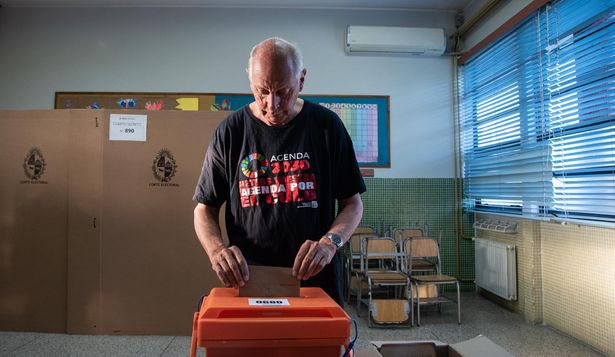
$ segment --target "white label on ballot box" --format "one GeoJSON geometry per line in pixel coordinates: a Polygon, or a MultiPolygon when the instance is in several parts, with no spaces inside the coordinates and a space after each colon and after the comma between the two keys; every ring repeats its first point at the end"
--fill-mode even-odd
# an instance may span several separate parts
{"type": "Polygon", "coordinates": [[[250,306],[289,306],[290,304],[288,300],[288,299],[263,298],[250,298],[249,297],[248,302],[250,306]]]}
{"type": "Polygon", "coordinates": [[[110,114],[109,136],[109,140],[116,141],[146,141],[147,121],[147,115],[123,114],[110,114]]]}

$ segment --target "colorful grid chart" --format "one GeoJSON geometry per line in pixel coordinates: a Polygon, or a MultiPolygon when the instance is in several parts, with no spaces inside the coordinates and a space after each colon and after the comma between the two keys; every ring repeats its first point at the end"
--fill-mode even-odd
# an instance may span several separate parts
{"type": "Polygon", "coordinates": [[[353,143],[358,162],[377,162],[379,157],[378,134],[378,104],[342,103],[318,103],[321,105],[335,112],[342,120],[353,141],[353,143]]]}

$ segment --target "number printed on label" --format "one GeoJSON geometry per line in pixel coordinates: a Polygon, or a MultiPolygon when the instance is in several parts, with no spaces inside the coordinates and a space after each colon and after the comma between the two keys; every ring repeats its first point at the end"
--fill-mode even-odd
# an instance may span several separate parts
{"type": "Polygon", "coordinates": [[[261,298],[259,299],[253,298],[249,298],[247,303],[251,306],[289,306],[290,304],[288,300],[289,299],[265,299],[261,298]]]}
{"type": "Polygon", "coordinates": [[[128,141],[139,141],[144,142],[147,138],[147,115],[133,114],[110,114],[109,125],[109,140],[128,141]]]}

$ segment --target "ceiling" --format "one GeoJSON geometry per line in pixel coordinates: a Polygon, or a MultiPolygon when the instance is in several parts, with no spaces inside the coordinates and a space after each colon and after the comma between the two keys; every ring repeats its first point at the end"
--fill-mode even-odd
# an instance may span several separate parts
{"type": "Polygon", "coordinates": [[[371,9],[400,10],[430,10],[451,11],[462,10],[473,0],[0,0],[0,4],[4,7],[241,7],[264,8],[307,8],[330,9],[371,9]]]}

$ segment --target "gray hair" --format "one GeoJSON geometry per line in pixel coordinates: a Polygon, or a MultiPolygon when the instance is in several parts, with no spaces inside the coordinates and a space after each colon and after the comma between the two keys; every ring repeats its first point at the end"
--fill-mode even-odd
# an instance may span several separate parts
{"type": "Polygon", "coordinates": [[[252,64],[254,56],[263,45],[270,43],[272,44],[274,48],[276,53],[283,53],[290,56],[290,57],[296,77],[299,79],[301,75],[302,70],[304,69],[303,65],[303,61],[301,51],[297,45],[279,37],[272,37],[262,41],[253,47],[250,53],[249,61],[248,66],[248,74],[251,79],[252,64]]]}

